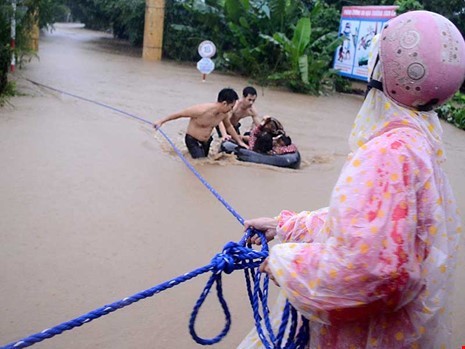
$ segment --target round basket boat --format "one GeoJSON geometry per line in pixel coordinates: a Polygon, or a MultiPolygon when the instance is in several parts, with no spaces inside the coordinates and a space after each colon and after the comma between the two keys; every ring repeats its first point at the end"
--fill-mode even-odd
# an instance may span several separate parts
{"type": "Polygon", "coordinates": [[[246,162],[256,163],[270,165],[280,167],[296,169],[300,168],[301,158],[299,152],[275,155],[259,153],[251,150],[240,147],[235,143],[231,141],[225,141],[221,143],[220,150],[222,152],[235,154],[238,160],[246,162]]]}

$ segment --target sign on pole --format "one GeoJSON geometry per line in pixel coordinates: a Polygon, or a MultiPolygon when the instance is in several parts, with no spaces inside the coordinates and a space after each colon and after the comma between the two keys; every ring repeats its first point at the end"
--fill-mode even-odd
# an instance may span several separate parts
{"type": "Polygon", "coordinates": [[[210,59],[216,54],[216,47],[213,42],[208,40],[204,40],[206,41],[202,41],[198,47],[198,53],[202,58],[197,64],[197,68],[202,74],[202,81],[204,82],[207,74],[209,74],[214,70],[215,66],[214,62],[210,59]]]}
{"type": "Polygon", "coordinates": [[[215,66],[213,61],[209,58],[202,58],[197,64],[197,69],[203,74],[209,74],[214,70],[215,66]]]}
{"type": "Polygon", "coordinates": [[[212,41],[206,40],[199,44],[198,51],[199,55],[203,58],[210,58],[214,56],[216,52],[216,47],[212,41]]]}
{"type": "Polygon", "coordinates": [[[396,16],[396,12],[397,6],[344,6],[342,10],[339,33],[339,37],[343,37],[343,42],[336,50],[334,60],[334,69],[338,69],[340,75],[361,80],[367,81],[368,77],[368,56],[372,38],[381,31],[385,22],[396,16]]]}

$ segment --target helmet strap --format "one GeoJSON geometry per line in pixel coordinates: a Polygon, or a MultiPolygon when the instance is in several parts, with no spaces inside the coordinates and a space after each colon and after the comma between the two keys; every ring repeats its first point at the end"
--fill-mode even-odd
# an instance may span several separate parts
{"type": "Polygon", "coordinates": [[[373,74],[379,62],[379,54],[377,54],[376,58],[375,63],[372,70],[365,94],[365,99],[371,89],[374,88],[375,88],[383,92],[383,86],[382,82],[377,80],[373,79],[373,74]]]}
{"type": "Polygon", "coordinates": [[[422,105],[417,106],[415,109],[416,109],[419,111],[423,111],[425,112],[433,110],[434,107],[438,104],[439,100],[436,98],[435,98],[422,105]]]}
{"type": "Polygon", "coordinates": [[[381,81],[375,80],[373,80],[373,79],[369,81],[367,87],[366,93],[365,97],[367,95],[369,91],[373,88],[375,88],[382,92],[383,92],[383,83],[381,81]]]}

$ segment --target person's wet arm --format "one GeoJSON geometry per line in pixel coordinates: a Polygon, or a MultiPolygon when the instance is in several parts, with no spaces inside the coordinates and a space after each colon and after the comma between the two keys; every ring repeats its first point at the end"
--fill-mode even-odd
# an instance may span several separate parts
{"type": "Polygon", "coordinates": [[[227,140],[231,138],[228,134],[225,127],[223,122],[220,122],[220,124],[218,126],[221,134],[222,140],[227,140]]]}
{"type": "Polygon", "coordinates": [[[256,110],[252,107],[251,109],[252,115],[251,114],[252,118],[252,119],[254,126],[256,126],[260,125],[261,121],[261,120],[256,110]]]}
{"type": "Polygon", "coordinates": [[[231,136],[237,144],[245,148],[248,148],[248,145],[243,142],[242,138],[238,135],[236,131],[232,125],[229,119],[229,116],[226,116],[223,120],[224,125],[228,134],[231,135],[231,136]]]}
{"type": "Polygon", "coordinates": [[[154,128],[158,128],[162,126],[165,123],[174,120],[185,117],[188,117],[193,118],[197,116],[197,110],[195,106],[191,107],[183,110],[169,115],[165,117],[154,122],[154,128]]]}

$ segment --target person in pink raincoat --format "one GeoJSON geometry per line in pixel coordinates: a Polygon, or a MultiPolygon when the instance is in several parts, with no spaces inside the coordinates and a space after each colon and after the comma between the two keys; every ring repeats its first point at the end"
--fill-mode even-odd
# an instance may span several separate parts
{"type": "MultiPolygon", "coordinates": [[[[436,113],[431,109],[443,103],[458,90],[465,76],[465,42],[455,26],[442,16],[427,11],[414,11],[399,16],[389,21],[380,36],[373,39],[369,68],[373,83],[356,118],[349,139],[351,151],[332,192],[329,207],[313,211],[296,212],[282,211],[277,218],[258,218],[245,221],[245,228],[253,227],[264,232],[268,240],[278,241],[261,267],[280,287],[281,292],[271,316],[272,323],[277,329],[286,299],[304,316],[310,320],[310,341],[307,348],[326,349],[450,349],[450,330],[448,301],[461,226],[454,197],[441,165],[445,159],[441,137],[442,129],[436,113]]],[[[253,329],[238,348],[264,348],[253,329]]]]}

